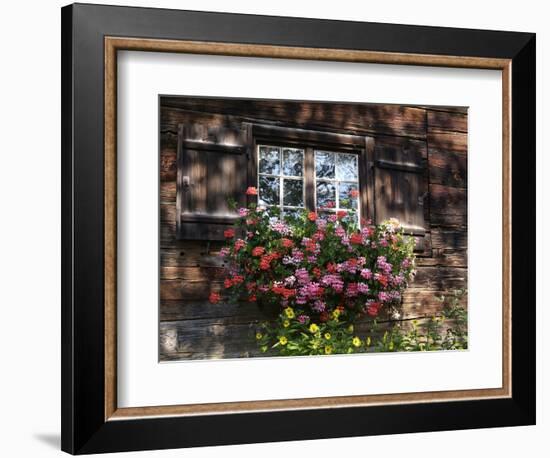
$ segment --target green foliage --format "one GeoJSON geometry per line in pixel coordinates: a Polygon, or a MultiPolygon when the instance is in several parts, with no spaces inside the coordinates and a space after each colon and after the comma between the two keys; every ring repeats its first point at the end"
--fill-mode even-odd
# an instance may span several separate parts
{"type": "Polygon", "coordinates": [[[262,324],[256,335],[258,344],[263,352],[285,356],[318,355],[337,353],[395,352],[449,350],[464,350],[468,348],[467,329],[467,312],[460,304],[461,300],[468,292],[463,289],[453,291],[448,295],[435,298],[443,304],[442,314],[426,318],[422,324],[419,320],[412,320],[408,323],[393,326],[390,330],[382,332],[380,324],[375,320],[367,321],[368,326],[361,332],[357,332],[356,325],[347,321],[337,313],[332,315],[326,323],[315,324],[308,320],[300,320],[301,315],[293,309],[285,309],[274,322],[262,324]],[[313,323],[315,328],[310,329],[313,323]]]}
{"type": "Polygon", "coordinates": [[[354,327],[353,323],[343,320],[338,308],[334,310],[327,321],[323,323],[316,323],[304,314],[297,315],[293,308],[288,307],[280,314],[274,322],[264,323],[256,334],[256,338],[262,351],[274,353],[284,356],[317,355],[352,353],[363,351],[366,346],[370,344],[370,340],[363,340],[354,333],[354,327]]]}

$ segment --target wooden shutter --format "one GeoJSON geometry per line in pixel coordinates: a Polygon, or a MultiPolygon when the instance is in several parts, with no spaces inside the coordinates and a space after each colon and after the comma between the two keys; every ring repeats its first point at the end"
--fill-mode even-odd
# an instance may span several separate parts
{"type": "Polygon", "coordinates": [[[395,137],[379,138],[375,138],[373,171],[374,177],[374,187],[375,219],[377,223],[392,218],[397,218],[405,228],[405,232],[414,236],[416,241],[415,251],[419,255],[429,256],[431,252],[431,245],[428,231],[429,227],[427,209],[428,185],[427,154],[425,142],[395,137]]]}
{"type": "Polygon", "coordinates": [[[177,224],[177,239],[198,240],[222,240],[224,231],[233,225],[236,217],[235,212],[229,208],[228,199],[231,198],[244,205],[247,180],[247,158],[246,149],[243,145],[243,132],[239,127],[224,125],[210,125],[206,123],[193,123],[195,124],[180,125],[178,131],[177,166],[177,196],[176,200],[177,224]]]}

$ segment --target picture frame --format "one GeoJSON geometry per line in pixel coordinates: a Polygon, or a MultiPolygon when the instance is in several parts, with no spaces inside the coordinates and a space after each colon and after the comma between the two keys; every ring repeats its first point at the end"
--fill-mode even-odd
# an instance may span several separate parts
{"type": "Polygon", "coordinates": [[[62,8],[62,450],[77,454],[294,440],[524,425],[535,424],[535,34],[478,30],[155,9],[76,4],[62,8]],[[117,249],[117,161],[117,53],[122,50],[305,60],[494,69],[502,71],[502,216],[503,245],[502,250],[502,353],[503,383],[501,388],[455,391],[333,397],[123,408],[117,406],[117,249]]]}

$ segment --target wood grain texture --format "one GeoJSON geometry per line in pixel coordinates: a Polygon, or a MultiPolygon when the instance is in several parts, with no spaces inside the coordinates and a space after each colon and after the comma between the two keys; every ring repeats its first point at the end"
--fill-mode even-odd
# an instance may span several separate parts
{"type": "MultiPolygon", "coordinates": [[[[250,121],[260,120],[267,121],[280,126],[299,127],[323,131],[366,135],[374,133],[425,139],[426,135],[426,121],[425,110],[417,108],[396,105],[354,104],[311,102],[303,102],[299,103],[275,100],[260,101],[252,100],[224,99],[213,99],[186,97],[164,97],[163,106],[194,112],[213,113],[221,114],[250,121]]],[[[229,129],[231,124],[226,118],[224,125],[229,129]]],[[[219,117],[215,119],[221,126],[223,117],[219,117]]],[[[166,119],[162,118],[163,128],[166,119]]]]}

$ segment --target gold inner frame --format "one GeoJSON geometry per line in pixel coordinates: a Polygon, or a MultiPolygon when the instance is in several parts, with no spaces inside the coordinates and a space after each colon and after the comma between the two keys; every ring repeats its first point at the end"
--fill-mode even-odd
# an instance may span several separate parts
{"type": "Polygon", "coordinates": [[[378,52],[368,51],[222,43],[115,37],[105,37],[104,86],[104,144],[105,176],[104,201],[105,231],[104,235],[105,247],[104,283],[105,293],[105,386],[104,409],[106,421],[124,420],[155,416],[180,416],[255,412],[262,411],[330,408],[392,404],[507,398],[511,396],[511,223],[511,59],[503,59],[378,52]],[[502,193],[503,205],[502,228],[503,232],[502,301],[502,375],[503,385],[499,388],[370,395],[360,395],[278,400],[253,401],[117,408],[117,369],[116,257],[117,235],[116,216],[117,210],[116,125],[117,103],[117,54],[118,50],[274,58],[409,65],[435,66],[500,70],[502,74],[502,193]]]}

